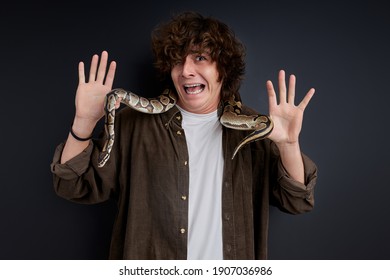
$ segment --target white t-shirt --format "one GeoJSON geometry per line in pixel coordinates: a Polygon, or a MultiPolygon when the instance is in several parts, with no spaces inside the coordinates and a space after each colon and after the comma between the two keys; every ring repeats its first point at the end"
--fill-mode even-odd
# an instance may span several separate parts
{"type": "Polygon", "coordinates": [[[196,114],[188,112],[178,106],[183,116],[182,126],[186,137],[189,155],[189,178],[190,178],[188,199],[189,207],[188,246],[187,259],[223,259],[222,232],[222,207],[221,209],[223,165],[224,166],[222,143],[222,127],[219,121],[217,111],[207,114],[196,114]]]}

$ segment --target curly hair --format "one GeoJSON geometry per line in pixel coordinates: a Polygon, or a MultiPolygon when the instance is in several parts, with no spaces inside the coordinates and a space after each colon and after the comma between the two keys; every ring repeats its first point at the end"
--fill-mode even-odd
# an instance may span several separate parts
{"type": "Polygon", "coordinates": [[[184,12],[171,18],[169,22],[158,25],[152,33],[152,48],[155,60],[154,66],[163,79],[168,80],[171,70],[175,64],[183,62],[185,58],[194,47],[201,53],[207,51],[213,61],[216,61],[219,77],[219,81],[223,80],[222,91],[222,101],[233,95],[239,96],[238,91],[245,72],[245,47],[226,24],[212,17],[205,17],[198,13],[189,11],[191,12],[184,12]]]}

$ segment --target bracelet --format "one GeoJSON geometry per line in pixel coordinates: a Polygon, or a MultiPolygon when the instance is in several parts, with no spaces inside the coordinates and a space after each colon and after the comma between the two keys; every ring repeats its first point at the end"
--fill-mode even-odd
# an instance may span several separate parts
{"type": "Polygon", "coordinates": [[[72,123],[70,130],[71,135],[77,140],[80,141],[87,141],[91,139],[92,139],[92,135],[86,138],[82,138],[78,136],[73,132],[72,128],[73,124],[72,123]]]}

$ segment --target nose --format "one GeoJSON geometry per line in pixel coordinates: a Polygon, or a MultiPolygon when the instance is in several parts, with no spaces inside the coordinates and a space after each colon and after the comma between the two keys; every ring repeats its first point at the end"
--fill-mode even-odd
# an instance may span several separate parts
{"type": "Polygon", "coordinates": [[[190,77],[194,77],[195,75],[195,66],[194,61],[189,57],[191,56],[187,56],[184,60],[183,62],[182,69],[182,76],[186,78],[190,77]]]}

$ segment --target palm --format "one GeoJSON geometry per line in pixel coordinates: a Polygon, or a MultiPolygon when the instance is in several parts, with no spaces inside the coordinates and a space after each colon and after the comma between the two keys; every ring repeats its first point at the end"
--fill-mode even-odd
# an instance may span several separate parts
{"type": "Polygon", "coordinates": [[[108,55],[105,51],[102,54],[100,64],[98,65],[99,56],[95,55],[93,56],[91,64],[88,82],[86,82],[83,62],[80,62],[79,67],[79,83],[76,94],[75,107],[76,105],[76,114],[79,118],[97,121],[105,114],[103,108],[105,95],[111,90],[115,74],[116,63],[112,61],[106,75],[106,71],[108,55]]]}
{"type": "Polygon", "coordinates": [[[279,72],[279,105],[278,103],[276,94],[272,82],[268,81],[267,84],[267,89],[269,97],[269,110],[270,116],[274,123],[274,129],[268,137],[276,143],[283,144],[293,143],[297,142],[302,127],[303,115],[305,109],[314,93],[314,89],[310,89],[302,101],[297,106],[294,104],[295,98],[295,86],[296,80],[294,75],[290,76],[288,92],[285,81],[285,74],[283,70],[279,72]]]}

